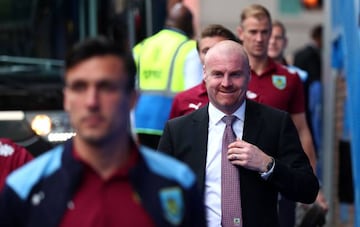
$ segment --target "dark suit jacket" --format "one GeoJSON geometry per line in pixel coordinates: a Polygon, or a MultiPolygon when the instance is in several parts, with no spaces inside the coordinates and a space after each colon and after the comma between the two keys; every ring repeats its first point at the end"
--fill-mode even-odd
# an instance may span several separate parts
{"type": "MultiPolygon", "coordinates": [[[[312,203],[315,199],[317,195],[319,187],[317,179],[313,172],[308,159],[303,150],[295,127],[291,119],[287,113],[247,100],[246,104],[244,128],[243,131],[243,140],[255,145],[265,152],[269,155],[275,158],[275,166],[272,174],[268,180],[264,180],[258,172],[239,167],[240,177],[242,215],[244,223],[243,227],[267,227],[278,226],[277,206],[278,192],[290,199],[304,203],[312,203]]],[[[197,175],[199,188],[204,194],[204,188],[206,173],[205,168],[206,164],[208,129],[208,105],[187,115],[168,121],[166,125],[158,147],[159,151],[165,152],[183,161],[189,165],[197,175]]]]}

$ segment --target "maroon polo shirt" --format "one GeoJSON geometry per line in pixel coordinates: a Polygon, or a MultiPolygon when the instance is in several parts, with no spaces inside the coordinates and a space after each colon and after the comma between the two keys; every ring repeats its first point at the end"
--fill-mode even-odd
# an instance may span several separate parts
{"type": "Polygon", "coordinates": [[[75,158],[81,160],[85,165],[83,179],[72,201],[68,201],[68,208],[64,215],[60,225],[62,227],[78,227],[83,226],[90,227],[106,227],[133,226],[155,226],[151,218],[140,204],[137,196],[129,182],[129,171],[137,162],[139,158],[139,154],[137,148],[133,146],[130,157],[124,167],[120,168],[108,179],[104,180],[87,164],[78,157],[74,152],[75,158]]]}
{"type": "Polygon", "coordinates": [[[251,71],[251,78],[248,87],[247,98],[266,105],[283,110],[292,114],[302,113],[305,112],[304,95],[303,85],[298,75],[290,72],[288,70],[285,66],[274,62],[273,60],[269,59],[267,68],[261,75],[257,75],[254,71],[251,71]]]}
{"type": "Polygon", "coordinates": [[[202,107],[208,103],[209,101],[206,89],[205,82],[203,81],[202,83],[194,87],[181,92],[177,94],[174,98],[170,114],[170,119],[184,115],[202,107]]]}
{"type": "Polygon", "coordinates": [[[13,171],[29,161],[32,160],[32,156],[25,148],[20,146],[16,144],[12,141],[8,139],[2,138],[0,138],[0,192],[5,182],[7,176],[13,171]]]}

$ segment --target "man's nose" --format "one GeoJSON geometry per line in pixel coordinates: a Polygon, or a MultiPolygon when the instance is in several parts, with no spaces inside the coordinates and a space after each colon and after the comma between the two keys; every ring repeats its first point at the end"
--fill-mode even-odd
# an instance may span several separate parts
{"type": "Polygon", "coordinates": [[[256,34],[256,40],[259,41],[259,42],[263,40],[263,36],[260,32],[256,34]]]}
{"type": "Polygon", "coordinates": [[[92,107],[97,106],[98,104],[99,98],[99,94],[98,90],[94,87],[90,87],[90,89],[89,87],[86,93],[86,96],[84,101],[85,101],[87,106],[92,107]]]}
{"type": "Polygon", "coordinates": [[[275,42],[275,38],[271,37],[269,40],[269,44],[273,44],[275,42]]]}
{"type": "Polygon", "coordinates": [[[224,87],[227,87],[232,85],[232,81],[229,75],[226,75],[223,77],[222,84],[224,87]]]}

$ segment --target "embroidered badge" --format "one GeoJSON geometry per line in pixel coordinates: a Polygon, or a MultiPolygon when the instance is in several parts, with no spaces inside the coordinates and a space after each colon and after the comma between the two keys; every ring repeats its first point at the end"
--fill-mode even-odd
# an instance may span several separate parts
{"type": "Polygon", "coordinates": [[[6,156],[4,157],[11,156],[14,152],[14,148],[11,146],[7,144],[2,144],[0,141],[0,156],[6,156]]]}
{"type": "Polygon", "coordinates": [[[273,84],[277,89],[282,90],[286,87],[286,77],[281,75],[273,75],[272,78],[272,82],[273,84]]]}
{"type": "Polygon", "coordinates": [[[170,188],[165,188],[161,190],[160,190],[159,194],[161,203],[164,213],[164,215],[166,219],[167,220],[174,225],[179,225],[182,221],[184,213],[184,207],[182,193],[181,189],[178,187],[174,187],[170,188]]]}

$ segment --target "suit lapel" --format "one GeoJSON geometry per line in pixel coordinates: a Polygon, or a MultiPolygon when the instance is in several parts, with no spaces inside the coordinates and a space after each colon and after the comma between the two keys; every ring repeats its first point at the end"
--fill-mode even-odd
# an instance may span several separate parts
{"type": "Polygon", "coordinates": [[[243,133],[243,137],[242,139],[247,142],[254,144],[256,144],[257,138],[259,134],[261,127],[261,123],[263,120],[260,113],[256,107],[254,106],[258,105],[258,104],[250,100],[246,100],[245,118],[244,123],[243,133]]]}
{"type": "Polygon", "coordinates": [[[208,123],[209,119],[208,110],[208,104],[206,106],[200,109],[193,115],[192,119],[193,129],[194,143],[191,153],[194,154],[194,159],[198,165],[196,169],[196,173],[201,192],[204,192],[205,179],[206,163],[207,152],[208,134],[208,123]]]}

